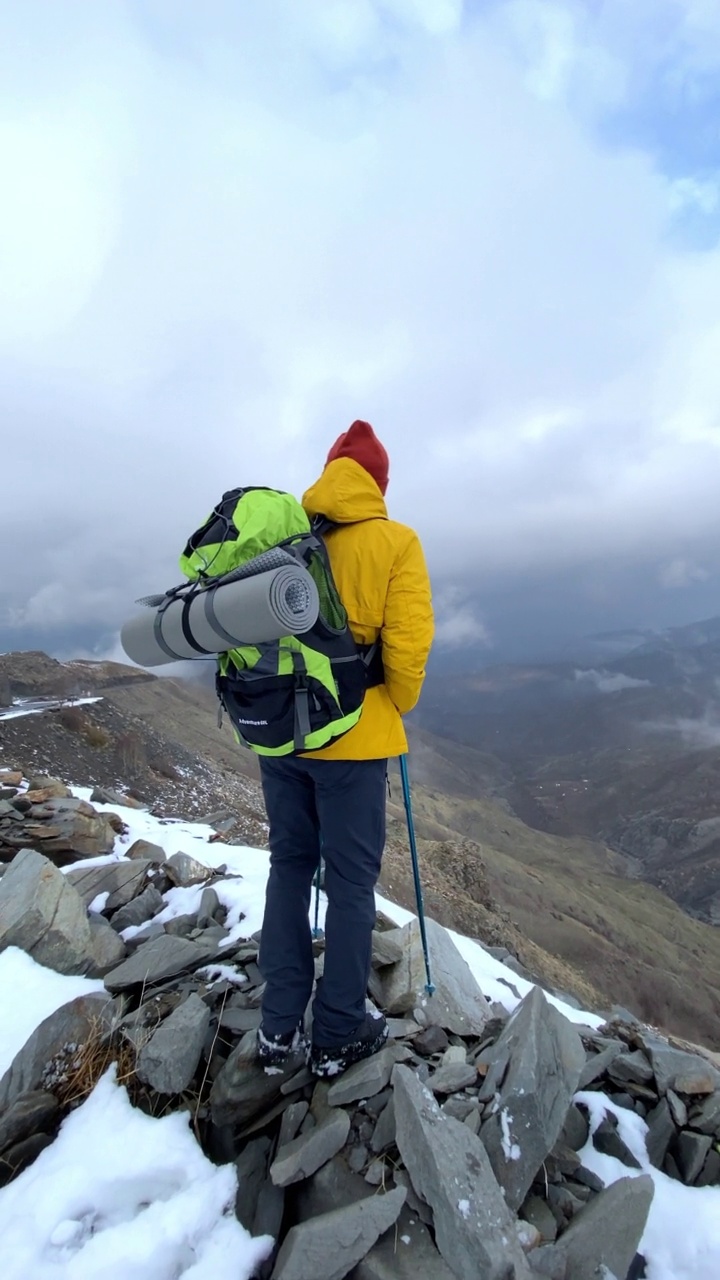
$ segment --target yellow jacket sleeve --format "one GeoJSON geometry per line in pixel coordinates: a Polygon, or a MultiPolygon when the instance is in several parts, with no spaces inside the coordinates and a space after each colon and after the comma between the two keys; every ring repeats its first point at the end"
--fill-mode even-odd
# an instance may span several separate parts
{"type": "Polygon", "coordinates": [[[402,716],[411,711],[418,701],[425,675],[425,668],[432,642],[434,627],[430,581],[420,541],[414,532],[407,530],[408,536],[398,551],[389,582],[381,636],[386,688],[391,700],[402,716]]]}

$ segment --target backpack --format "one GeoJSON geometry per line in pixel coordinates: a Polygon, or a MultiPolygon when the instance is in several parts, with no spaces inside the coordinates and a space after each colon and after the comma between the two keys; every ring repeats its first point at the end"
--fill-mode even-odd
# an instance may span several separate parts
{"type": "Polygon", "coordinates": [[[321,610],[311,631],[262,644],[240,646],[217,656],[216,690],[221,706],[227,714],[238,742],[263,756],[282,756],[320,750],[352,729],[361,716],[365,690],[384,681],[379,643],[359,647],[350,630],[347,616],[335,584],[322,535],[334,526],[322,517],[312,523],[298,501],[290,494],[264,487],[245,487],[227,491],[203,525],[190,537],[179,562],[185,576],[195,581],[221,577],[263,556],[263,568],[267,565],[266,553],[279,548],[293,555],[312,577],[318,589],[321,610]]]}

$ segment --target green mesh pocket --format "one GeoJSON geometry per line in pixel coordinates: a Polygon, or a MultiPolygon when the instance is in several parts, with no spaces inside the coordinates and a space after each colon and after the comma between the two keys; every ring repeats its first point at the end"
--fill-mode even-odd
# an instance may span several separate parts
{"type": "Polygon", "coordinates": [[[308,557],[307,568],[315,583],[318,590],[320,604],[319,615],[323,623],[328,629],[339,632],[346,628],[348,620],[347,613],[343,605],[334,582],[324,551],[315,551],[308,557]]]}

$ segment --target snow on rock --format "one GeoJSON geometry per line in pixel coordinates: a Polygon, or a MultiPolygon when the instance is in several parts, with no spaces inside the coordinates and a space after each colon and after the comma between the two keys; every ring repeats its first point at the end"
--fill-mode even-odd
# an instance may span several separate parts
{"type": "Polygon", "coordinates": [[[59,1008],[77,997],[106,990],[102,981],[60,974],[39,964],[25,952],[14,946],[0,953],[0,1079],[9,1068],[13,1060],[39,1025],[59,1008]]]}
{"type": "Polygon", "coordinates": [[[117,1086],[112,1069],[103,1077],[83,1105],[67,1117],[55,1142],[17,1179],[0,1192],[0,1236],[2,1240],[3,1280],[136,1280],[249,1280],[271,1249],[269,1237],[251,1238],[234,1216],[237,1177],[233,1166],[216,1167],[204,1156],[189,1127],[187,1115],[175,1113],[157,1120],[131,1106],[124,1088],[117,1086]]]}
{"type": "Polygon", "coordinates": [[[578,1153],[584,1166],[596,1174],[609,1186],[622,1178],[648,1174],[654,1179],[655,1191],[646,1226],[639,1248],[648,1260],[647,1280],[717,1280],[720,1275],[720,1187],[689,1188],[651,1166],[646,1149],[647,1125],[641,1117],[619,1106],[600,1093],[582,1091],[574,1100],[586,1107],[590,1116],[590,1136],[585,1147],[578,1153]],[[642,1167],[636,1171],[629,1169],[614,1157],[602,1154],[593,1147],[592,1136],[608,1113],[617,1119],[619,1135],[642,1167]]]}

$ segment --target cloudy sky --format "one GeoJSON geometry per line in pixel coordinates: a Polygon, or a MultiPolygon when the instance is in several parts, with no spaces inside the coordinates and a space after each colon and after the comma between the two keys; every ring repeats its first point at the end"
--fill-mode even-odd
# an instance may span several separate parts
{"type": "Polygon", "coordinates": [[[178,551],[225,487],[262,482],[300,492],[318,473],[330,442],[356,415],[371,419],[391,453],[390,513],[417,526],[426,544],[447,642],[495,644],[513,629],[660,623],[716,612],[720,564],[720,5],[714,0],[217,0],[5,0],[0,6],[0,375],[2,382],[0,648],[37,644],[51,650],[107,643],[137,596],[174,583],[178,551]]]}

